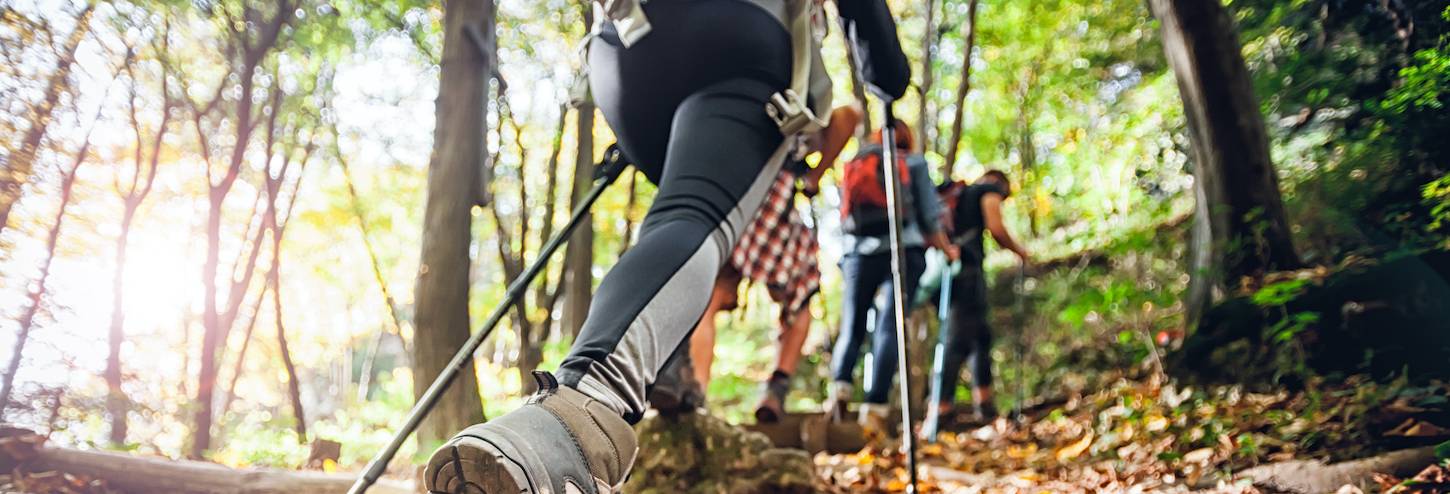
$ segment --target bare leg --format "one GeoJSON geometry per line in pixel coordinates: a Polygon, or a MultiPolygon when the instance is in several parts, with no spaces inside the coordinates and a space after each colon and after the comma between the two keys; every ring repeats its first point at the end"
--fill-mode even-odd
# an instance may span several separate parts
{"type": "Polygon", "coordinates": [[[708,307],[696,327],[690,341],[689,351],[696,379],[702,389],[707,389],[711,376],[711,369],[713,361],[717,327],[715,322],[716,316],[720,311],[733,309],[736,305],[736,292],[740,279],[739,274],[729,267],[723,269],[717,278],[708,307]]]}
{"type": "Polygon", "coordinates": [[[792,316],[789,321],[782,321],[776,369],[792,376],[796,370],[802,354],[803,345],[808,335],[812,318],[808,309],[802,309],[792,316]]]}

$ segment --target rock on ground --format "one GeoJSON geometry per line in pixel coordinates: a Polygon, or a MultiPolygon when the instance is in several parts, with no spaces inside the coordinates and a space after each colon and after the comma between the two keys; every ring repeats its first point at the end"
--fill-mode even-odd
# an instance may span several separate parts
{"type": "Polygon", "coordinates": [[[639,456],[624,490],[634,493],[753,493],[757,492],[794,493],[813,492],[814,467],[811,458],[802,450],[775,448],[764,435],[733,426],[718,418],[700,414],[686,414],[675,417],[651,416],[635,426],[640,440],[639,456]]]}

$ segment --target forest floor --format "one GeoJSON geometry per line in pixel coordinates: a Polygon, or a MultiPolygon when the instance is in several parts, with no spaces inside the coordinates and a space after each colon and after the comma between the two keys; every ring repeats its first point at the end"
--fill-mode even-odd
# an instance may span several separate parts
{"type": "MultiPolygon", "coordinates": [[[[1404,382],[1376,383],[1358,376],[1335,383],[1315,381],[1299,392],[1253,393],[1239,386],[1181,386],[1153,372],[1139,378],[1118,378],[1098,391],[1035,406],[1023,413],[1021,422],[999,419],[996,423],[944,435],[938,443],[920,446],[922,492],[1395,492],[1450,492],[1450,432],[1446,406],[1450,403],[1450,385],[1438,382],[1417,386],[1404,382]],[[1416,454],[1339,470],[1321,464],[1367,457],[1414,447],[1416,454]],[[1295,468],[1275,469],[1269,465],[1291,465],[1295,468]]],[[[904,492],[908,474],[898,444],[882,441],[855,454],[816,456],[819,490],[830,492],[904,492]]]]}

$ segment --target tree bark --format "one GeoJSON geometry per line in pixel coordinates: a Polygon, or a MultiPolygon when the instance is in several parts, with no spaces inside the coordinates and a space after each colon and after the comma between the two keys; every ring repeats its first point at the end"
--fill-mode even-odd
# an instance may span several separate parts
{"type": "Polygon", "coordinates": [[[935,143],[937,134],[935,126],[934,115],[935,108],[931,100],[931,92],[934,86],[934,61],[936,49],[937,14],[936,9],[937,0],[926,0],[925,25],[922,40],[922,67],[920,71],[922,77],[919,87],[918,118],[917,128],[919,137],[917,151],[923,154],[930,150],[931,143],[935,143]]]}
{"type": "MultiPolygon", "coordinates": [[[[1204,234],[1205,252],[1192,256],[1191,276],[1208,278],[1204,286],[1222,286],[1244,276],[1257,276],[1273,270],[1291,269],[1300,265],[1292,242],[1276,174],[1269,151],[1265,128],[1231,17],[1217,0],[1150,0],[1150,6],[1160,23],[1166,57],[1176,76],[1191,138],[1196,194],[1200,201],[1194,232],[1204,234]]],[[[1209,302],[1210,289],[1189,290],[1198,300],[1187,300],[1190,314],[1209,302]]]]}
{"type": "MultiPolygon", "coordinates": [[[[560,328],[576,338],[589,311],[592,294],[593,277],[592,266],[594,251],[594,231],[591,214],[585,216],[568,241],[565,254],[564,305],[562,309],[560,328]]],[[[594,165],[594,144],[593,133],[595,108],[591,101],[577,108],[576,125],[577,141],[570,206],[571,210],[582,201],[584,196],[591,187],[594,165]]]]}
{"type": "Polygon", "coordinates": [[[89,150],[90,136],[88,131],[84,142],[78,151],[70,169],[62,175],[60,202],[52,224],[47,234],[46,247],[46,255],[41,264],[38,277],[28,297],[29,303],[25,311],[17,321],[18,329],[16,339],[3,381],[0,381],[0,421],[3,421],[6,410],[10,407],[14,386],[14,381],[22,360],[25,347],[46,293],[51,264],[55,256],[58,239],[62,229],[64,218],[72,197],[72,192],[78,170],[83,163],[89,150]]]}
{"type": "MultiPolygon", "coordinates": [[[[474,45],[466,31],[481,30],[484,36],[493,37],[494,2],[486,0],[470,2],[448,2],[444,14],[444,41],[436,115],[434,146],[429,168],[420,267],[415,290],[416,308],[413,356],[415,396],[421,396],[471,334],[468,307],[471,226],[471,210],[476,202],[484,154],[481,136],[485,135],[484,114],[486,90],[494,62],[489,51],[474,45]]],[[[463,428],[483,420],[475,375],[470,366],[441,398],[435,410],[418,428],[419,449],[425,452],[463,428]]]]}
{"type": "Polygon", "coordinates": [[[48,80],[44,95],[29,116],[30,126],[26,131],[19,147],[7,158],[4,169],[0,171],[0,232],[8,226],[8,216],[14,205],[24,193],[24,188],[31,174],[42,143],[47,133],[56,107],[60,102],[62,95],[70,90],[70,73],[75,62],[77,49],[90,31],[89,21],[94,11],[94,4],[89,3],[77,14],[75,27],[69,35],[60,51],[55,68],[48,80]]]}
{"type": "Polygon", "coordinates": [[[965,30],[962,66],[961,74],[954,101],[953,116],[942,172],[943,177],[951,177],[959,153],[964,125],[966,99],[971,87],[971,69],[972,53],[975,47],[977,15],[979,0],[969,0],[967,18],[963,26],[965,30]]]}

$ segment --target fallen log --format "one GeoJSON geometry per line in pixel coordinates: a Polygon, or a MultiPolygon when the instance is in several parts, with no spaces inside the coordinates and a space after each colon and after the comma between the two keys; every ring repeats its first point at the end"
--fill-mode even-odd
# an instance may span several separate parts
{"type": "MultiPolygon", "coordinates": [[[[1274,492],[1306,493],[1332,493],[1344,486],[1368,487],[1374,485],[1373,474],[1382,473],[1402,477],[1412,476],[1437,460],[1432,446],[1390,452],[1367,458],[1328,464],[1318,460],[1294,460],[1263,465],[1239,472],[1233,478],[1251,480],[1254,486],[1274,492]]],[[[1205,477],[1196,488],[1209,488],[1216,481],[1205,477]]]]}
{"type": "MultiPolygon", "coordinates": [[[[36,451],[34,457],[22,463],[22,468],[33,472],[56,471],[103,480],[108,487],[130,493],[245,494],[343,493],[354,483],[354,475],[314,472],[300,472],[264,469],[234,469],[211,463],[191,461],[176,461],[155,457],[143,457],[120,453],[79,450],[45,446],[36,451]]],[[[381,481],[369,491],[380,494],[409,494],[414,492],[410,484],[393,481],[381,481]]]]}

